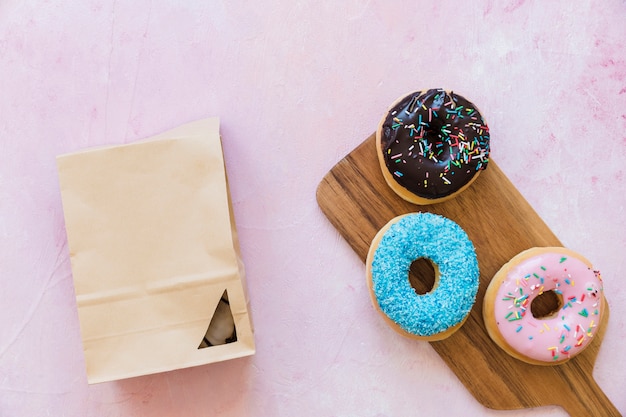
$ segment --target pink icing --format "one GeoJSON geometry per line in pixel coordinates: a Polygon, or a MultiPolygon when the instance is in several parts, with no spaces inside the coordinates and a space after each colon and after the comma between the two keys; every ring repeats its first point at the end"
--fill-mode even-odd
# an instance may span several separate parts
{"type": "Polygon", "coordinates": [[[563,253],[549,252],[528,258],[512,268],[504,279],[496,295],[494,312],[499,331],[508,344],[522,355],[543,362],[560,362],[568,359],[581,352],[594,336],[602,313],[601,302],[603,295],[602,281],[599,272],[593,270],[580,260],[563,253]],[[548,318],[535,318],[531,312],[530,305],[535,298],[542,293],[551,290],[562,297],[563,306],[557,313],[548,318]]]}

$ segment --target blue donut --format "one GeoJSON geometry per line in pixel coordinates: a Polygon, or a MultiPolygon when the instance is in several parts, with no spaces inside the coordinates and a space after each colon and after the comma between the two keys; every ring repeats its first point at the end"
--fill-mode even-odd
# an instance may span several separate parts
{"type": "Polygon", "coordinates": [[[391,322],[393,328],[408,336],[430,340],[438,340],[449,336],[464,322],[475,302],[479,284],[479,268],[474,246],[463,229],[454,221],[436,214],[421,212],[396,217],[380,230],[374,239],[367,258],[367,272],[373,305],[391,322]],[[420,258],[426,258],[434,264],[436,273],[435,284],[431,292],[419,295],[410,284],[408,277],[411,263],[420,258]]]}

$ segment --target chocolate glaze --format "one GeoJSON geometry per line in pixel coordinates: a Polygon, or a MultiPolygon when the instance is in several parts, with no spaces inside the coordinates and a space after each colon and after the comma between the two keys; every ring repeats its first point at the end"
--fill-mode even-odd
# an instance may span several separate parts
{"type": "Polygon", "coordinates": [[[440,89],[431,89],[424,92],[418,91],[408,95],[398,102],[388,113],[381,127],[381,146],[386,165],[394,179],[402,186],[411,192],[423,198],[432,199],[444,197],[457,191],[473,178],[479,171],[486,168],[489,158],[489,130],[482,116],[472,103],[460,95],[440,89]]]}

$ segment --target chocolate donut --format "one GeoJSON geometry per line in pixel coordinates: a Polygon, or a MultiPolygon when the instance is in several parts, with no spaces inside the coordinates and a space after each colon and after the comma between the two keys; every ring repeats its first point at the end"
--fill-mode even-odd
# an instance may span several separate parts
{"type": "Polygon", "coordinates": [[[431,89],[427,91],[417,91],[402,97],[393,104],[381,120],[376,135],[379,160],[385,180],[396,193],[406,200],[416,204],[432,204],[450,199],[468,187],[487,166],[489,159],[489,129],[484,119],[476,107],[468,100],[454,92],[441,89],[431,89]]]}

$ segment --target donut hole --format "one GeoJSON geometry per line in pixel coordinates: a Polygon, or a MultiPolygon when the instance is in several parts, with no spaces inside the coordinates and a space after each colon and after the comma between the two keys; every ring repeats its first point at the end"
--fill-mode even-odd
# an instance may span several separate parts
{"type": "Polygon", "coordinates": [[[549,319],[555,317],[558,312],[564,305],[562,295],[557,293],[553,289],[542,293],[532,300],[530,307],[531,312],[534,318],[539,319],[549,319]]]}
{"type": "Polygon", "coordinates": [[[437,273],[437,268],[433,262],[430,259],[421,257],[415,260],[411,264],[409,270],[409,281],[411,286],[418,295],[423,295],[432,291],[436,287],[437,273]]]}

